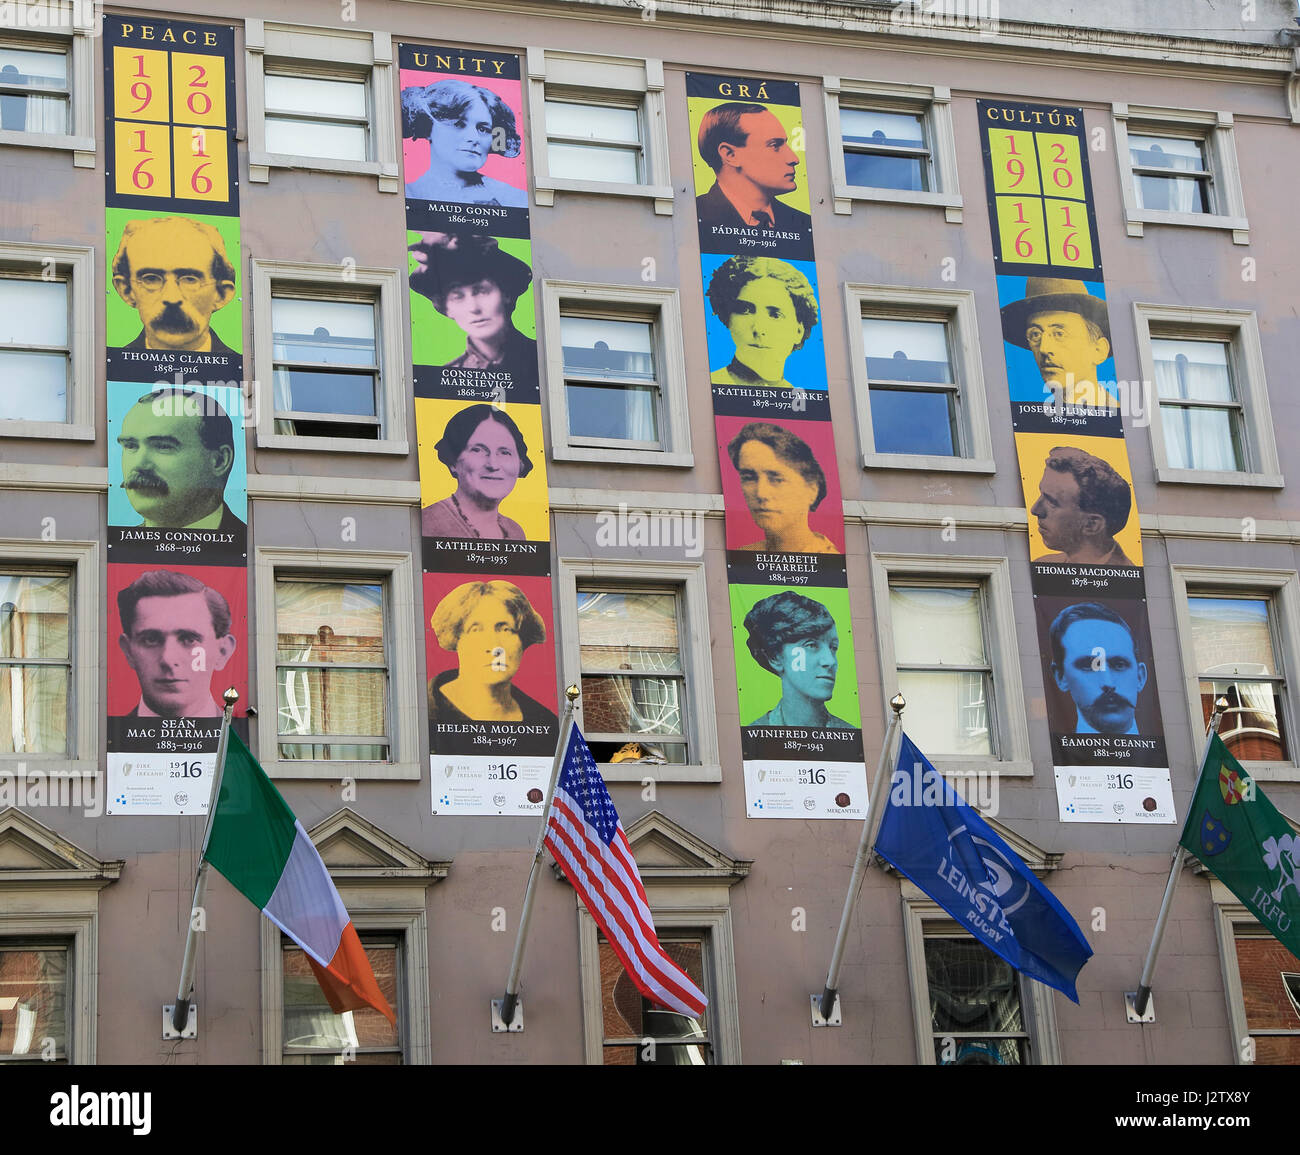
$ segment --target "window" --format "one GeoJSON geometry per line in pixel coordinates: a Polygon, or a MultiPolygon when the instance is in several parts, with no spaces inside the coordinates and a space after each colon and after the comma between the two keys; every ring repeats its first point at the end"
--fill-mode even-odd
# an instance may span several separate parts
{"type": "Polygon", "coordinates": [[[561,559],[557,579],[561,591],[560,633],[564,643],[565,683],[581,683],[581,726],[607,781],[640,781],[651,765],[660,781],[721,781],[708,638],[707,601],[703,563],[612,559],[561,559]]]}
{"type": "MultiPolygon", "coordinates": [[[[602,1060],[604,1065],[710,1065],[715,1061],[709,1032],[712,1004],[697,1018],[665,1010],[642,996],[603,934],[598,939],[602,1016],[602,1060]]],[[[711,984],[707,978],[707,935],[663,934],[659,938],[666,954],[708,997],[711,984]]]]}
{"type": "Polygon", "coordinates": [[[737,1064],[741,1061],[729,890],[747,876],[752,863],[730,857],[654,809],[626,827],[661,946],[708,997],[709,1003],[702,1017],[693,1020],[664,1010],[644,1000],[576,894],[586,1062],[592,1065],[692,1065],[737,1064]]]}
{"type": "Polygon", "coordinates": [[[1231,229],[1235,244],[1249,244],[1249,232],[1233,137],[1233,116],[1228,113],[1141,107],[1118,103],[1112,106],[1128,235],[1140,237],[1147,222],[1231,229]]]}
{"type": "Polygon", "coordinates": [[[1143,399],[1152,408],[1150,427],[1158,481],[1281,488],[1283,482],[1274,436],[1256,317],[1253,312],[1139,304],[1134,305],[1143,378],[1154,383],[1156,396],[1143,399]]]}
{"type": "Polygon", "coordinates": [[[386,761],[389,755],[388,721],[389,713],[384,584],[342,579],[324,581],[276,577],[277,674],[279,758],[288,759],[386,761]]]}
{"type": "Polygon", "coordinates": [[[873,555],[873,593],[880,630],[883,698],[888,700],[897,690],[907,701],[903,722],[910,736],[938,769],[948,774],[996,769],[1002,774],[1031,775],[1032,771],[1007,558],[930,557],[877,553],[873,555]]]}
{"type": "Polygon", "coordinates": [[[864,467],[993,473],[994,468],[975,322],[973,294],[965,291],[920,290],[849,285],[846,294],[851,318],[857,319],[850,334],[864,467]]]}
{"type": "Polygon", "coordinates": [[[96,161],[94,48],[92,39],[99,34],[101,14],[91,6],[57,1],[41,9],[50,31],[28,35],[7,35],[0,39],[0,145],[70,150],[75,167],[94,167],[96,161]]]}
{"type": "Polygon", "coordinates": [[[921,1065],[988,1066],[1059,1063],[1051,989],[1021,976],[1007,963],[964,930],[910,882],[903,881],[905,932],[916,1030],[918,1061],[921,1065]]]}
{"type": "Polygon", "coordinates": [[[835,213],[851,214],[853,200],[920,204],[944,207],[947,221],[960,224],[962,216],[948,88],[905,84],[873,83],[826,76],[823,83],[828,125],[835,213]]]}
{"type": "Polygon", "coordinates": [[[418,720],[423,717],[423,696],[418,693],[415,672],[416,634],[393,624],[416,619],[411,556],[360,550],[330,552],[286,547],[260,547],[255,556],[258,612],[275,618],[276,645],[257,647],[260,694],[259,757],[273,778],[356,777],[379,778],[419,778],[418,720]]]}
{"type": "Polygon", "coordinates": [[[0,242],[0,378],[11,385],[0,394],[0,436],[94,440],[93,344],[94,336],[93,249],[0,242]]]}
{"type": "Polygon", "coordinates": [[[539,205],[553,205],[557,190],[653,198],[656,213],[672,213],[673,189],[669,178],[662,61],[557,53],[530,47],[528,54],[530,103],[533,126],[535,199],[539,205]]]}
{"type": "Polygon", "coordinates": [[[0,569],[0,754],[67,754],[69,739],[72,678],[72,578],[66,573],[13,572],[0,569]]]}
{"type": "Polygon", "coordinates": [[[71,995],[70,942],[8,940],[0,939],[0,1063],[56,1062],[66,1064],[69,1060],[69,1014],[71,995]]]}
{"type": "Polygon", "coordinates": [[[564,381],[566,388],[549,390],[553,452],[556,459],[692,466],[686,405],[685,368],[677,290],[547,281],[543,283],[543,321],[549,381],[564,381]]]}
{"type": "Polygon", "coordinates": [[[340,282],[339,267],[256,260],[252,262],[254,305],[254,353],[259,373],[272,379],[273,406],[262,407],[258,415],[258,443],[260,447],[306,449],[330,452],[367,452],[405,455],[408,451],[400,303],[404,289],[397,269],[350,268],[348,281],[340,282]]]}
{"type": "Polygon", "coordinates": [[[400,991],[405,989],[399,937],[367,935],[360,938],[380,991],[399,1018],[395,1028],[386,1017],[372,1007],[336,1014],[331,1011],[304,951],[282,936],[282,1029],[283,1065],[342,1065],[347,1061],[363,1065],[402,1065],[403,1059],[400,991]]]}
{"type": "Polygon", "coordinates": [[[1220,738],[1238,761],[1277,761],[1289,758],[1283,705],[1285,685],[1277,659],[1268,597],[1189,595],[1187,601],[1204,724],[1208,724],[1217,698],[1225,697],[1230,705],[1220,723],[1220,738]]]}
{"type": "Polygon", "coordinates": [[[1245,1035],[1252,1041],[1253,1063],[1260,1065],[1300,1065],[1300,960],[1272,935],[1260,929],[1253,930],[1238,923],[1232,940],[1236,958],[1246,1030],[1245,1035]]]}
{"type": "Polygon", "coordinates": [[[380,192],[401,192],[392,86],[393,50],[390,34],[282,25],[251,19],[245,22],[246,70],[250,181],[267,182],[274,167],[377,176],[380,192]]]}

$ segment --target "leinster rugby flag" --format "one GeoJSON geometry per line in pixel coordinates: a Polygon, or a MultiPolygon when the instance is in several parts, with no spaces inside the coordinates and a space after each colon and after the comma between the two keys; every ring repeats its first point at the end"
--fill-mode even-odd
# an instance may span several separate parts
{"type": "Polygon", "coordinates": [[[904,734],[896,769],[875,850],[928,895],[983,944],[1021,972],[1063,992],[1077,1004],[1076,975],[1093,952],[1074,920],[1024,863],[973,809],[967,805],[904,734]]]}

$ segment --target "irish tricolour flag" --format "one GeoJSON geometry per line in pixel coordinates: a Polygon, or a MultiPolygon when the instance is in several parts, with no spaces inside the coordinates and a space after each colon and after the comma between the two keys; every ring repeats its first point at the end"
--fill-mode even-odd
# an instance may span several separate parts
{"type": "Polygon", "coordinates": [[[336,1014],[371,1006],[395,1023],[394,1013],[381,993],[356,932],[318,851],[274,785],[232,729],[206,859],[305,952],[331,1008],[336,1014]]]}

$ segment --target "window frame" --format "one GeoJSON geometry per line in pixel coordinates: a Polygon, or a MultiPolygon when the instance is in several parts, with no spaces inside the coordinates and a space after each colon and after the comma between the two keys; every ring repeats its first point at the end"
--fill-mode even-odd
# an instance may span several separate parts
{"type": "Polygon", "coordinates": [[[1245,761],[1241,763],[1257,781],[1300,782],[1300,762],[1297,758],[1295,726],[1300,725],[1294,682],[1300,669],[1300,577],[1295,570],[1267,569],[1237,569],[1173,563],[1169,566],[1185,693],[1187,698],[1191,748],[1198,751],[1206,740],[1188,597],[1213,595],[1265,597],[1269,602],[1269,625],[1275,645],[1275,660],[1282,677],[1283,724],[1291,758],[1285,761],[1245,761]]]}
{"type": "Polygon", "coordinates": [[[991,474],[996,473],[975,310],[975,293],[970,290],[926,289],[846,283],[844,289],[848,319],[851,382],[858,425],[860,458],[864,469],[894,469],[991,474]],[[866,317],[941,322],[946,325],[951,369],[955,382],[956,421],[961,452],[954,456],[876,452],[862,322],[866,317]]]}
{"type": "Polygon", "coordinates": [[[408,433],[408,373],[404,343],[401,305],[405,275],[395,268],[348,267],[345,274],[342,266],[252,258],[251,265],[254,370],[267,382],[256,415],[257,448],[408,456],[411,448],[408,433]],[[376,407],[381,415],[379,439],[289,434],[275,432],[272,300],[276,295],[374,304],[380,397],[376,407]]]}
{"type": "Polygon", "coordinates": [[[942,207],[948,223],[961,224],[963,217],[963,201],[960,193],[955,141],[951,113],[951,91],[949,87],[860,80],[825,75],[822,84],[826,112],[834,213],[844,215],[852,214],[854,201],[891,203],[942,207]],[[902,190],[848,184],[844,152],[841,108],[923,114],[925,135],[929,146],[930,190],[902,190]]]}
{"type": "Polygon", "coordinates": [[[90,11],[90,23],[84,26],[75,25],[76,16],[88,8],[62,0],[54,0],[52,7],[67,19],[62,27],[30,31],[6,30],[2,39],[7,47],[48,51],[57,44],[65,53],[67,60],[68,90],[68,133],[30,133],[19,130],[0,130],[0,146],[12,146],[70,151],[75,168],[94,168],[97,162],[96,113],[96,90],[99,80],[95,67],[94,39],[100,35],[99,10],[90,11]]]}
{"type": "Polygon", "coordinates": [[[94,779],[99,774],[100,672],[100,543],[89,541],[34,541],[0,538],[0,569],[41,571],[58,570],[68,573],[72,583],[69,646],[72,669],[69,681],[69,729],[67,750],[62,753],[0,753],[0,774],[24,764],[45,773],[94,779]]]}
{"type": "Polygon", "coordinates": [[[1032,777],[1034,772],[1029,740],[1028,723],[1011,591],[1009,558],[1003,557],[872,553],[872,591],[877,627],[877,647],[880,658],[882,716],[888,716],[888,700],[896,692],[897,664],[889,589],[894,577],[934,585],[968,585],[974,580],[983,590],[984,630],[991,671],[993,708],[988,710],[995,753],[991,756],[928,756],[937,770],[954,777],[991,773],[1004,777],[1032,777]]]}
{"type": "Polygon", "coordinates": [[[1133,306],[1142,379],[1152,385],[1147,401],[1151,409],[1149,429],[1157,482],[1165,483],[1204,484],[1281,489],[1284,484],[1271,415],[1257,315],[1253,310],[1179,306],[1137,302],[1133,306]],[[1174,468],[1169,465],[1159,399],[1155,386],[1155,359],[1152,341],[1166,338],[1209,339],[1227,344],[1230,374],[1240,411],[1239,425],[1244,459],[1242,470],[1228,471],[1174,468]]]}
{"type": "Polygon", "coordinates": [[[256,646],[259,721],[257,727],[257,755],[272,779],[322,779],[419,780],[421,776],[419,729],[425,711],[416,666],[417,636],[400,624],[417,620],[413,562],[410,554],[360,550],[319,550],[310,548],[258,546],[253,559],[257,614],[273,633],[276,626],[276,577],[316,573],[328,580],[352,577],[370,582],[381,581],[385,590],[384,621],[388,676],[389,761],[281,759],[279,752],[277,663],[274,643],[256,646]]]}
{"type": "Polygon", "coordinates": [[[267,184],[272,168],[374,176],[380,192],[399,194],[403,188],[400,174],[395,113],[393,44],[390,33],[284,24],[249,17],[244,23],[249,181],[267,184]],[[362,161],[268,152],[266,141],[265,75],[269,74],[318,79],[366,79],[367,96],[367,159],[362,161]]]}
{"type": "Polygon", "coordinates": [[[1249,228],[1233,134],[1233,115],[1229,112],[1132,105],[1115,101],[1112,108],[1117,164],[1128,237],[1143,237],[1145,224],[1164,224],[1230,230],[1234,244],[1249,244],[1249,228]],[[1140,134],[1200,141],[1208,172],[1208,198],[1212,212],[1194,213],[1143,208],[1138,205],[1135,169],[1130,156],[1129,131],[1140,134]]]}
{"type": "Polygon", "coordinates": [[[690,440],[686,363],[679,289],[648,286],[625,286],[550,279],[542,281],[542,331],[546,365],[547,395],[551,435],[551,455],[555,460],[665,466],[691,469],[695,463],[690,440]],[[652,325],[652,337],[659,388],[660,448],[592,444],[573,439],[569,431],[567,392],[565,384],[561,318],[565,315],[583,315],[597,318],[649,320],[652,325]]]}
{"type": "MultiPolygon", "coordinates": [[[[927,971],[923,944],[927,937],[966,937],[975,942],[979,941],[907,879],[901,882],[904,935],[918,1066],[937,1066],[934,1051],[935,1033],[931,1025],[927,971]]],[[[1029,1048],[1030,1065],[1058,1065],[1062,1062],[1057,1030],[1052,989],[1016,972],[1022,1016],[1029,1048]]]]}
{"type": "Polygon", "coordinates": [[[663,60],[553,51],[531,46],[527,50],[530,131],[533,165],[534,199],[539,206],[554,206],[556,192],[586,193],[651,199],[657,215],[672,215],[674,194],[670,171],[664,95],[663,60]],[[642,172],[638,184],[557,177],[550,175],[545,103],[550,89],[550,99],[573,103],[604,104],[625,108],[634,105],[638,108],[641,133],[642,172]]]}
{"type": "Polygon", "coordinates": [[[559,558],[555,576],[559,598],[560,659],[566,684],[580,684],[581,673],[576,596],[579,581],[605,583],[635,591],[673,589],[679,600],[679,651],[682,657],[688,755],[693,759],[685,764],[600,763],[599,770],[606,782],[640,782],[648,775],[660,782],[722,782],[709,639],[706,578],[703,561],[669,562],[634,559],[559,558]]]}
{"type": "Polygon", "coordinates": [[[0,420],[0,441],[9,438],[94,441],[96,437],[95,416],[95,310],[94,271],[95,251],[93,247],[0,241],[0,277],[16,279],[42,279],[45,270],[53,270],[56,279],[64,281],[68,287],[68,416],[64,422],[0,420]]]}

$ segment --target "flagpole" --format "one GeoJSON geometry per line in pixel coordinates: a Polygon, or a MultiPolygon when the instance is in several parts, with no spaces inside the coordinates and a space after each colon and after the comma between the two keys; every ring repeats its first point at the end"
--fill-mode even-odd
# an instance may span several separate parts
{"type": "Polygon", "coordinates": [[[852,914],[878,832],[882,815],[886,784],[893,779],[889,766],[889,755],[895,731],[899,728],[906,699],[897,692],[889,702],[892,713],[883,743],[876,776],[872,784],[867,817],[864,823],[824,989],[819,1002],[814,995],[817,1013],[824,1024],[829,1022],[837,1000],[839,973],[846,944],[852,914]]]}
{"type": "Polygon", "coordinates": [[[229,687],[223,696],[224,708],[215,765],[199,862],[196,872],[190,915],[176,1002],[172,1010],[171,1025],[177,1036],[181,1036],[187,1025],[193,994],[197,947],[197,934],[193,914],[203,906],[205,899],[208,865],[206,857],[227,754],[228,738],[233,710],[240,696],[234,687],[229,687]]]}
{"type": "MultiPolygon", "coordinates": [[[[1126,995],[1126,1000],[1131,997],[1133,1001],[1133,1010],[1139,1022],[1145,1017],[1151,994],[1151,982],[1176,889],[1187,854],[1180,841],[1174,856],[1149,950],[1141,973],[1138,990],[1135,995],[1126,995]]],[[[1198,784],[1213,739],[1217,732],[1223,715],[1229,704],[1226,698],[1220,697],[1214,702],[1214,709],[1208,726],[1197,779],[1198,784]]]]}
{"type": "Polygon", "coordinates": [[[510,1030],[518,1004],[518,984],[535,891],[535,886],[543,855],[550,811],[556,786],[573,725],[575,704],[580,694],[578,685],[570,685],[565,692],[567,700],[558,743],[543,808],[542,819],[526,889],[509,973],[503,998],[499,1002],[493,999],[493,1012],[498,1008],[503,1030],[510,1030]]]}

